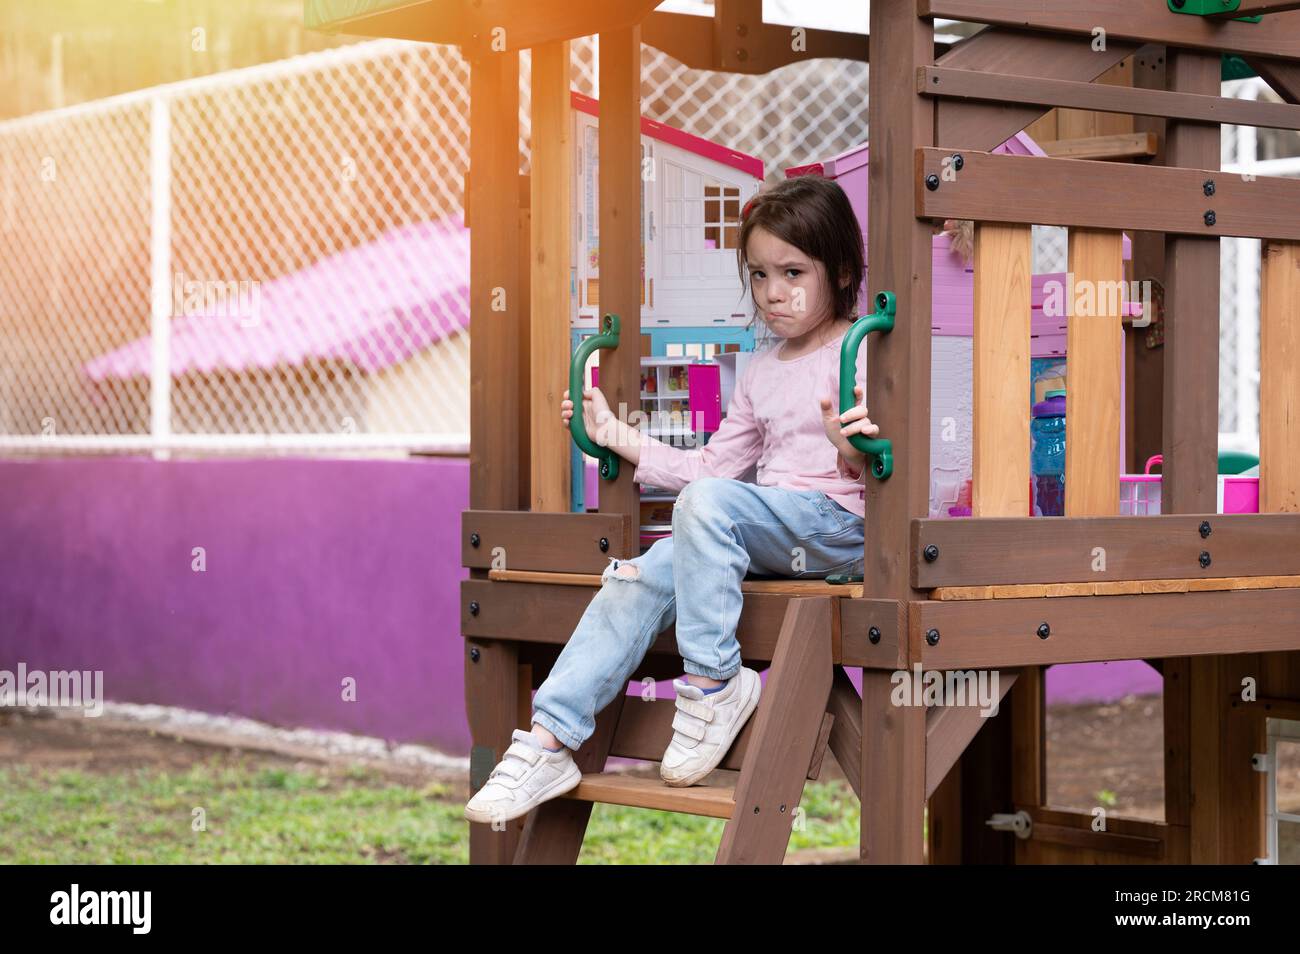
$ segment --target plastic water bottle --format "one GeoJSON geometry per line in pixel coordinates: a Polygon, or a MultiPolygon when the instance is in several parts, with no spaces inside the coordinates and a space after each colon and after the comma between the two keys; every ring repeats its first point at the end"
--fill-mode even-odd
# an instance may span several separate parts
{"type": "Polygon", "coordinates": [[[1064,389],[1047,391],[1044,401],[1033,405],[1031,427],[1031,466],[1034,494],[1033,511],[1036,516],[1060,516],[1064,514],[1065,430],[1065,417],[1066,393],[1064,389]]]}

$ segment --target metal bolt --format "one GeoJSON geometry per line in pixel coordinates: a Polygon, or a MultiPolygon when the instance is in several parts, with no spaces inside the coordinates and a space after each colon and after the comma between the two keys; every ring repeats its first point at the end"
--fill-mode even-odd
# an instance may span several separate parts
{"type": "Polygon", "coordinates": [[[470,538],[471,546],[475,548],[479,547],[481,538],[477,532],[472,532],[470,538]]]}
{"type": "Polygon", "coordinates": [[[1204,215],[1204,221],[1206,226],[1213,226],[1216,222],[1216,216],[1214,210],[1207,210],[1204,215]]]}
{"type": "Polygon", "coordinates": [[[936,174],[931,174],[926,177],[925,182],[926,188],[930,191],[935,191],[939,188],[940,182],[939,178],[936,174]]]}
{"type": "Polygon", "coordinates": [[[478,616],[480,608],[480,604],[476,601],[471,601],[469,605],[470,612],[472,616],[478,616]]]}
{"type": "Polygon", "coordinates": [[[869,641],[873,644],[878,644],[880,641],[882,636],[881,631],[878,627],[874,626],[869,628],[869,641]]]}
{"type": "Polygon", "coordinates": [[[1050,626],[1046,621],[1040,624],[1037,630],[1037,635],[1042,639],[1047,639],[1050,635],[1050,626]]]}
{"type": "Polygon", "coordinates": [[[952,166],[956,171],[960,171],[964,165],[964,157],[960,154],[954,154],[952,157],[952,166]]]}
{"type": "Polygon", "coordinates": [[[1206,568],[1210,566],[1211,562],[1211,557],[1208,551],[1202,551],[1199,556],[1199,563],[1202,568],[1206,568]]]}
{"type": "Polygon", "coordinates": [[[609,548],[609,543],[608,538],[604,537],[599,538],[599,549],[603,552],[607,552],[609,548]]]}
{"type": "Polygon", "coordinates": [[[873,473],[877,478],[882,477],[885,471],[884,460],[878,457],[873,462],[873,473]]]}
{"type": "Polygon", "coordinates": [[[1179,9],[1183,8],[1185,4],[1185,0],[1171,0],[1173,6],[1179,9]]]}
{"type": "Polygon", "coordinates": [[[1203,191],[1205,196],[1214,196],[1216,189],[1215,182],[1211,179],[1207,179],[1203,185],[1203,191]]]}
{"type": "Polygon", "coordinates": [[[736,27],[736,31],[737,35],[742,37],[746,36],[748,32],[747,25],[743,23],[738,23],[736,27]]]}
{"type": "Polygon", "coordinates": [[[937,645],[940,639],[940,632],[936,629],[929,629],[926,634],[926,640],[929,646],[933,646],[937,645]]]}
{"type": "Polygon", "coordinates": [[[1207,521],[1203,521],[1199,527],[1199,533],[1202,538],[1208,538],[1212,531],[1210,523],[1207,521]]]}
{"type": "Polygon", "coordinates": [[[747,61],[748,55],[745,49],[741,48],[736,50],[735,54],[738,61],[743,62],[747,61]]]}
{"type": "Polygon", "coordinates": [[[471,647],[470,651],[470,655],[471,661],[477,663],[479,660],[481,655],[480,650],[476,647],[471,647]]]}
{"type": "Polygon", "coordinates": [[[939,554],[939,550],[937,546],[931,543],[924,548],[923,554],[926,561],[932,563],[938,559],[939,554]]]}

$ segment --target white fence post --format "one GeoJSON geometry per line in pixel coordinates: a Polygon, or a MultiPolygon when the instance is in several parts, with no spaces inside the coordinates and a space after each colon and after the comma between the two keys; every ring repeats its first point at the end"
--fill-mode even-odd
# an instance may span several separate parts
{"type": "MultiPolygon", "coordinates": [[[[171,215],[172,211],[170,98],[164,93],[157,93],[151,100],[150,152],[151,229],[150,234],[151,369],[150,376],[150,433],[155,440],[165,443],[171,436],[171,363],[170,359],[171,303],[171,215]]],[[[154,450],[154,459],[169,459],[170,450],[159,448],[154,450]]]]}

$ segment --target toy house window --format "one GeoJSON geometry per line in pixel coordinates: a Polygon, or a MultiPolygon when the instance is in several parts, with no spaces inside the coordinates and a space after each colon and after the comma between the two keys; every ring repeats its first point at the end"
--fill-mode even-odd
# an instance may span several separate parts
{"type": "Polygon", "coordinates": [[[740,217],[740,190],[738,186],[721,185],[715,182],[707,182],[704,187],[704,243],[706,249],[736,249],[738,245],[738,236],[740,217]]]}
{"type": "Polygon", "coordinates": [[[1266,862],[1270,864],[1291,865],[1300,864],[1300,721],[1267,719],[1268,756],[1267,771],[1267,834],[1268,856],[1266,862]]]}

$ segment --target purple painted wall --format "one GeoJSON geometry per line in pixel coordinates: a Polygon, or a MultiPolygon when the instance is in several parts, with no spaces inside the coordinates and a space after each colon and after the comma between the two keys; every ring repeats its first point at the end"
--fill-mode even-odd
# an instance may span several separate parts
{"type": "Polygon", "coordinates": [[[468,505],[468,465],[464,459],[373,461],[278,459],[156,462],[151,459],[59,459],[0,463],[0,668],[104,670],[104,694],[108,700],[163,704],[247,716],[279,725],[336,729],[402,740],[427,742],[461,755],[468,751],[458,617],[460,511],[468,505]],[[341,701],[343,678],[355,677],[357,702],[341,701]],[[195,547],[205,550],[206,571],[191,569],[195,547]]]}
{"type": "MultiPolygon", "coordinates": [[[[146,458],[0,461],[0,668],[103,670],[107,700],[169,705],[246,716],[278,725],[340,730],[404,741],[426,742],[456,755],[468,752],[458,614],[460,512],[468,506],[468,464],[463,458],[384,461],[273,459],[159,462],[146,458]],[[340,687],[347,676],[356,679],[356,702],[343,702],[340,687]],[[195,547],[203,547],[206,570],[193,570],[195,547]]],[[[1131,692],[1159,692],[1159,676],[1141,661],[1052,668],[1047,678],[1049,702],[1110,701],[1131,692]]],[[[672,698],[671,681],[659,683],[659,698],[672,698]]]]}

